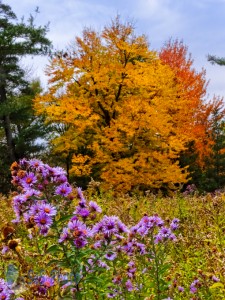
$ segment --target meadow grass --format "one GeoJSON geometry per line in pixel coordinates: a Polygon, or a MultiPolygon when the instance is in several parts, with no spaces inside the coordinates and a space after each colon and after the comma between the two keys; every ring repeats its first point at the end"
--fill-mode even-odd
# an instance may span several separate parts
{"type": "MultiPolygon", "coordinates": [[[[171,299],[225,299],[225,290],[224,286],[225,282],[225,241],[224,237],[225,227],[225,194],[221,193],[202,195],[189,195],[177,194],[172,197],[164,197],[151,194],[145,195],[132,195],[114,196],[110,193],[105,193],[98,196],[92,192],[86,191],[86,197],[97,202],[102,207],[104,215],[113,215],[117,216],[126,224],[131,226],[135,224],[145,215],[158,215],[169,225],[172,219],[177,218],[181,221],[177,234],[177,241],[167,248],[167,259],[171,266],[169,271],[165,277],[169,284],[169,294],[171,294],[171,299]],[[196,281],[197,293],[190,293],[191,285],[194,290],[196,281]]],[[[26,240],[27,230],[24,225],[20,224],[15,229],[14,235],[20,237],[25,256],[21,256],[18,251],[8,256],[1,256],[0,265],[0,277],[4,278],[9,264],[16,261],[19,272],[26,273],[28,269],[39,271],[46,267],[46,260],[51,259],[51,255],[46,255],[43,261],[43,252],[39,253],[31,250],[35,245],[35,240],[29,241],[26,240]]],[[[14,213],[11,204],[11,200],[12,196],[6,197],[1,194],[0,220],[2,228],[12,220],[14,213]]],[[[138,299],[161,299],[152,295],[138,299]]],[[[1,248],[3,248],[3,242],[1,242],[1,248]]],[[[126,299],[136,299],[127,297],[126,299]]]]}

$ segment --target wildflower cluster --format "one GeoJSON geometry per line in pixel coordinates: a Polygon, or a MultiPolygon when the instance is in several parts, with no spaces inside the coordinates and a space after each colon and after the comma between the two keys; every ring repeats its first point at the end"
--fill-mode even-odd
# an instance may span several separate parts
{"type": "Polygon", "coordinates": [[[32,286],[33,293],[35,296],[39,296],[43,297],[47,295],[48,294],[48,290],[53,286],[54,286],[55,283],[53,278],[49,276],[45,275],[38,277],[34,279],[34,284],[32,286]]]}
{"type": "Polygon", "coordinates": [[[19,164],[15,163],[11,166],[12,176],[12,182],[18,189],[21,192],[13,198],[13,206],[16,217],[14,221],[16,223],[21,222],[21,217],[29,229],[35,228],[39,230],[40,234],[47,235],[49,228],[53,225],[53,220],[57,212],[56,207],[49,202],[53,202],[57,195],[65,197],[71,193],[72,189],[67,181],[66,173],[62,168],[58,167],[53,168],[37,159],[28,160],[22,159],[19,164]]]}
{"type": "Polygon", "coordinates": [[[10,286],[10,285],[7,284],[4,280],[0,278],[0,299],[5,300],[9,300],[13,299],[18,300],[24,300],[24,298],[19,297],[15,299],[14,295],[15,295],[13,291],[10,286]]]}
{"type": "Polygon", "coordinates": [[[184,196],[192,195],[197,192],[197,188],[195,184],[191,184],[187,185],[187,186],[184,192],[183,193],[184,196]]]}
{"type": "MultiPolygon", "coordinates": [[[[126,226],[117,216],[100,216],[102,211],[96,202],[86,200],[81,188],[73,189],[67,180],[65,171],[59,167],[53,168],[37,159],[24,160],[14,163],[11,168],[13,178],[12,183],[18,188],[18,192],[13,198],[13,206],[16,217],[14,223],[24,222],[29,232],[29,238],[44,236],[49,243],[45,244],[47,254],[53,258],[53,268],[57,267],[66,276],[65,280],[57,280],[45,275],[38,278],[35,293],[39,295],[48,295],[50,286],[59,286],[59,293],[63,296],[75,293],[84,293],[86,282],[91,282],[91,291],[97,294],[99,282],[103,279],[108,289],[103,293],[109,298],[119,297],[123,299],[128,292],[134,295],[141,293],[149,292],[148,287],[151,281],[152,290],[166,290],[162,284],[165,273],[163,250],[169,242],[177,241],[174,232],[179,226],[179,219],[173,219],[168,227],[158,215],[149,216],[145,215],[137,224],[130,227],[126,226]],[[67,215],[66,209],[76,195],[77,206],[67,215]],[[139,282],[140,273],[143,278],[143,282],[139,282]],[[155,283],[156,277],[161,279],[155,283]]],[[[3,248],[2,252],[6,253],[7,249],[3,248]]]]}

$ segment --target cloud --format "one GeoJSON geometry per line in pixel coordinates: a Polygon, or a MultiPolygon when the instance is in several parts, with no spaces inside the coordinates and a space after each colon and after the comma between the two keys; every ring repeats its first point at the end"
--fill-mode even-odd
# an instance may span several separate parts
{"type": "Polygon", "coordinates": [[[150,45],[155,49],[160,48],[167,40],[171,38],[175,38],[182,39],[183,35],[187,26],[188,21],[182,8],[179,1],[171,0],[140,0],[136,2],[135,7],[133,11],[137,20],[137,23],[141,29],[139,32],[146,34],[149,38],[150,45]]]}
{"type": "MultiPolygon", "coordinates": [[[[56,49],[65,49],[73,40],[76,36],[80,36],[84,27],[92,27],[98,31],[102,30],[103,26],[109,24],[111,19],[118,13],[120,14],[122,19],[130,19],[135,21],[136,29],[137,34],[145,34],[148,36],[151,48],[158,50],[170,38],[183,40],[192,54],[198,71],[204,66],[207,71],[207,78],[212,79],[209,88],[211,94],[213,91],[217,94],[225,95],[224,82],[224,77],[225,67],[220,67],[212,66],[207,62],[206,55],[209,54],[221,56],[225,56],[225,35],[224,26],[225,0],[110,0],[25,0],[21,1],[9,0],[2,0],[8,3],[20,18],[23,14],[27,18],[33,12],[38,5],[41,13],[36,16],[35,24],[39,25],[43,25],[50,21],[50,29],[48,36],[56,49]]],[[[44,68],[47,63],[47,59],[43,58],[36,58],[28,61],[33,65],[34,73],[42,74],[44,68]]]]}

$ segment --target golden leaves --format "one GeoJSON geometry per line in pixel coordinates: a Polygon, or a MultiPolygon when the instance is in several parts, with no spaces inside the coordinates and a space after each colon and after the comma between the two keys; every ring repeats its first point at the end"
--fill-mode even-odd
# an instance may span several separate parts
{"type": "Polygon", "coordinates": [[[186,59],[186,48],[178,43],[167,45],[159,54],[149,49],[147,39],[143,36],[135,37],[132,23],[122,24],[117,17],[112,24],[99,33],[85,28],[82,38],[78,37],[68,54],[53,58],[51,64],[48,68],[49,82],[49,92],[36,98],[34,102],[34,106],[38,114],[45,114],[47,122],[67,125],[65,132],[56,138],[54,142],[57,151],[73,153],[71,172],[78,176],[95,175],[102,179],[106,188],[111,187],[125,192],[136,186],[144,186],[160,188],[162,186],[185,182],[187,177],[186,168],[180,168],[178,161],[181,152],[185,150],[188,143],[193,140],[199,141],[204,138],[206,127],[195,121],[200,115],[204,119],[206,108],[202,105],[201,98],[205,93],[205,84],[204,72],[200,73],[193,72],[191,59],[186,59]]]}

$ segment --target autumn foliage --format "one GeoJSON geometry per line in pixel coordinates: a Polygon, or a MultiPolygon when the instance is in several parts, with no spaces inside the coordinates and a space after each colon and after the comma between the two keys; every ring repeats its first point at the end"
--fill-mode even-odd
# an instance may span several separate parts
{"type": "Polygon", "coordinates": [[[211,101],[205,102],[208,82],[206,79],[206,73],[203,68],[201,72],[197,72],[193,66],[193,60],[188,52],[188,48],[180,41],[174,41],[176,42],[168,41],[159,53],[159,57],[163,63],[170,66],[173,71],[175,72],[177,81],[180,86],[180,92],[186,100],[186,107],[184,107],[180,122],[180,127],[182,131],[186,131],[190,138],[190,141],[194,144],[194,148],[197,155],[197,163],[203,166],[205,158],[210,155],[212,150],[213,140],[211,137],[211,133],[213,118],[212,120],[213,111],[222,106],[222,99],[216,97],[211,101]]]}
{"type": "Polygon", "coordinates": [[[195,143],[195,148],[198,153],[199,161],[203,161],[203,156],[209,152],[212,144],[209,138],[210,122],[210,116],[216,100],[206,104],[204,100],[207,84],[204,71],[198,73],[194,70],[192,60],[187,54],[187,49],[183,44],[176,41],[167,43],[159,53],[150,50],[146,36],[135,36],[133,25],[129,23],[123,24],[118,17],[110,25],[105,27],[100,33],[90,29],[84,29],[82,37],[77,37],[74,44],[65,52],[56,54],[52,59],[47,71],[49,78],[49,89],[47,93],[36,98],[34,104],[37,114],[43,114],[47,122],[58,126],[62,129],[53,140],[54,151],[60,153],[66,157],[72,156],[70,172],[77,176],[89,176],[102,181],[105,188],[111,188],[119,190],[128,191],[135,187],[144,188],[173,188],[187,181],[188,174],[187,167],[181,168],[179,162],[180,154],[185,152],[191,142],[195,143]]]}

